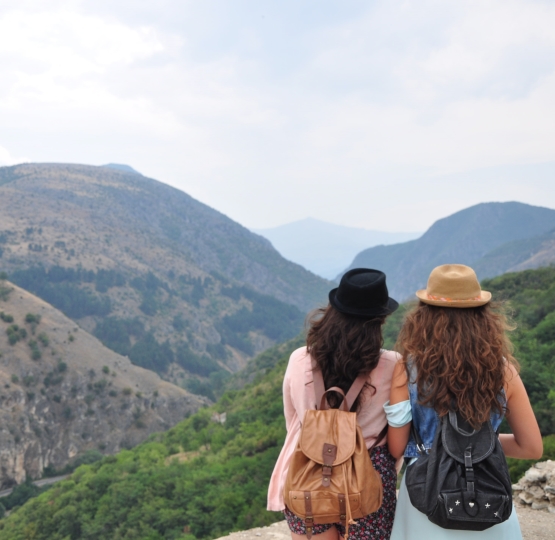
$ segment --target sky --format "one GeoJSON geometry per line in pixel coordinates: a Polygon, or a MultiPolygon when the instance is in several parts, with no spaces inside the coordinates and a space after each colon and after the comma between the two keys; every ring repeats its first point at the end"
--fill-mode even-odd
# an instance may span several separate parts
{"type": "Polygon", "coordinates": [[[403,1],[317,0],[0,0],[0,166],[24,162],[119,163],[130,165],[143,174],[176,187],[250,228],[272,227],[308,217],[344,225],[386,231],[423,231],[438,219],[479,202],[516,200],[555,209],[555,2],[527,0],[403,1]]]}

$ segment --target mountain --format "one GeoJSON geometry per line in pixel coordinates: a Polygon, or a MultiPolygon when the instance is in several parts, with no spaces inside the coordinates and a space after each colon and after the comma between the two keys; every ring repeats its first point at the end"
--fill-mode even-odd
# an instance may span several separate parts
{"type": "Polygon", "coordinates": [[[385,232],[337,225],[312,218],[308,218],[272,228],[260,229],[253,229],[257,233],[268,239],[272,244],[284,257],[301,265],[313,272],[328,279],[333,279],[352,260],[355,255],[363,249],[382,244],[392,244],[409,240],[419,237],[422,233],[394,232],[385,232]]]}
{"type": "MultiPolygon", "coordinates": [[[[425,287],[429,274],[434,267],[441,264],[454,263],[472,265],[483,258],[487,261],[482,268],[487,270],[486,275],[490,276],[503,273],[513,266],[512,258],[508,267],[504,264],[498,264],[502,258],[499,254],[493,256],[494,261],[487,255],[505,244],[516,241],[526,241],[545,234],[555,228],[555,210],[513,202],[506,203],[484,203],[473,206],[437,221],[418,239],[403,243],[389,246],[379,246],[362,251],[354,259],[349,268],[362,266],[383,270],[387,275],[388,285],[391,295],[401,301],[413,297],[415,291],[425,287]]],[[[487,276],[478,272],[480,278],[487,276]]]]}
{"type": "Polygon", "coordinates": [[[8,281],[0,280],[0,457],[0,490],[23,480],[42,476],[44,469],[59,470],[89,451],[111,454],[136,445],[147,438],[151,433],[167,429],[206,404],[206,400],[162,380],[153,372],[134,365],[128,359],[113,352],[53,307],[8,281]]]}
{"type": "Polygon", "coordinates": [[[111,168],[125,172],[126,172],[137,174],[141,174],[130,166],[125,164],[108,163],[110,164],[103,165],[103,167],[111,168]]]}
{"type": "Polygon", "coordinates": [[[495,276],[507,272],[513,272],[533,268],[550,265],[555,263],[555,229],[545,234],[522,240],[518,240],[504,244],[488,253],[483,257],[472,264],[479,274],[485,278],[495,276]]]}
{"type": "Polygon", "coordinates": [[[130,358],[136,364],[155,370],[171,381],[182,383],[187,379],[192,385],[213,375],[219,380],[227,373],[236,371],[258,352],[297,334],[301,329],[306,311],[324,301],[331,284],[280,256],[268,241],[177,189],[135,173],[109,167],[55,164],[27,164],[0,168],[0,269],[8,273],[12,281],[54,305],[115,351],[130,358]]]}
{"type": "MultiPolygon", "coordinates": [[[[266,512],[265,507],[268,482],[285,436],[285,425],[282,406],[282,382],[289,354],[303,342],[301,337],[272,348],[250,362],[244,373],[235,375],[231,387],[214,406],[201,410],[165,433],[157,435],[133,449],[80,468],[67,480],[61,482],[0,521],[0,540],[32,538],[39,540],[134,538],[189,540],[217,538],[231,531],[265,525],[284,518],[282,514],[266,512]],[[241,388],[240,380],[250,382],[241,388]]],[[[482,284],[499,298],[510,300],[519,327],[513,338],[522,367],[521,373],[544,434],[555,433],[555,416],[553,412],[553,394],[555,390],[555,373],[553,369],[555,318],[555,268],[545,268],[500,276],[482,284]]],[[[530,462],[509,460],[513,482],[530,466],[530,462]]],[[[545,459],[555,459],[555,436],[544,437],[545,459]]],[[[390,317],[386,323],[390,336],[396,333],[403,319],[390,317]]]]}

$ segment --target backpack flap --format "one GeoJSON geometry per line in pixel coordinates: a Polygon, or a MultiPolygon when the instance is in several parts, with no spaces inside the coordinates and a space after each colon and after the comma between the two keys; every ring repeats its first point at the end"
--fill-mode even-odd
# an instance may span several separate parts
{"type": "Polygon", "coordinates": [[[482,461],[490,455],[494,449],[495,445],[496,436],[490,421],[485,422],[478,431],[463,425],[464,423],[456,412],[450,411],[448,416],[442,417],[442,443],[445,450],[453,459],[463,464],[465,451],[471,445],[472,454],[471,459],[473,464],[482,461]]]}
{"type": "Polygon", "coordinates": [[[334,466],[339,465],[349,460],[355,451],[357,427],[356,413],[347,412],[336,409],[322,410],[306,410],[299,442],[303,454],[313,461],[321,465],[334,466]],[[331,464],[328,460],[328,456],[333,456],[335,446],[335,458],[331,464]]]}
{"type": "Polygon", "coordinates": [[[471,492],[459,491],[461,492],[442,493],[443,505],[439,505],[434,516],[430,517],[431,521],[447,529],[472,530],[479,531],[484,530],[504,520],[505,507],[508,503],[508,497],[498,494],[490,494],[478,492],[471,492]]]}

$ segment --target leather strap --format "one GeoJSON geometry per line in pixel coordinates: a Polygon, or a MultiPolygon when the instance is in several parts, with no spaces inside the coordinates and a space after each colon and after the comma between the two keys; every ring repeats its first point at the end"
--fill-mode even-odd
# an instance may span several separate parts
{"type": "Polygon", "coordinates": [[[345,527],[347,524],[347,517],[346,498],[345,494],[339,492],[338,496],[340,513],[340,521],[345,527]]]}
{"type": "MultiPolygon", "coordinates": [[[[323,378],[322,371],[317,366],[314,360],[312,364],[313,379],[315,394],[315,408],[320,407],[322,410],[322,399],[326,392],[325,384],[323,378]]],[[[350,411],[354,403],[365,385],[368,378],[368,374],[360,374],[355,380],[349,389],[343,401],[346,402],[347,408],[346,410],[350,411]]],[[[337,387],[333,387],[327,390],[333,389],[336,391],[337,387]]],[[[344,395],[342,391],[340,392],[344,395]]]]}
{"type": "Polygon", "coordinates": [[[305,524],[307,540],[310,540],[312,536],[313,526],[314,522],[312,506],[311,495],[311,491],[304,491],[305,507],[305,524]]]}
{"type": "Polygon", "coordinates": [[[366,373],[364,374],[360,374],[355,380],[347,392],[346,399],[349,411],[351,410],[353,405],[366,383],[368,378],[368,374],[366,373]]]}
{"type": "Polygon", "coordinates": [[[316,365],[314,361],[313,362],[312,367],[314,388],[315,392],[315,408],[318,409],[325,392],[325,387],[322,373],[320,369],[316,365]]]}
{"type": "Polygon", "coordinates": [[[330,407],[326,397],[326,394],[330,392],[335,392],[342,396],[342,400],[339,408],[346,412],[349,412],[345,395],[342,389],[334,386],[326,390],[323,395],[320,402],[320,410],[326,410],[330,409],[330,407]]]}
{"type": "Polygon", "coordinates": [[[328,443],[324,443],[322,452],[323,451],[322,486],[325,487],[329,487],[331,482],[332,467],[337,455],[337,446],[328,443]]]}
{"type": "Polygon", "coordinates": [[[383,440],[386,435],[388,431],[388,425],[386,422],[386,424],[382,430],[381,430],[372,446],[371,446],[368,451],[370,454],[372,450],[383,440]]]}

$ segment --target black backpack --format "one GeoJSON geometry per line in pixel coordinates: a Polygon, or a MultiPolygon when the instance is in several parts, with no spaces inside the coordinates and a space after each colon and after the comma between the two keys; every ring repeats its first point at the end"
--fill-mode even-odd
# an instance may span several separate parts
{"type": "Polygon", "coordinates": [[[420,454],[416,462],[406,468],[406,485],[412,505],[427,516],[430,521],[443,528],[476,531],[482,531],[508,519],[512,511],[512,488],[507,463],[497,435],[489,420],[478,430],[465,430],[459,425],[469,426],[452,410],[448,415],[441,418],[431,449],[427,454],[420,438],[413,427],[413,432],[420,454]]]}

